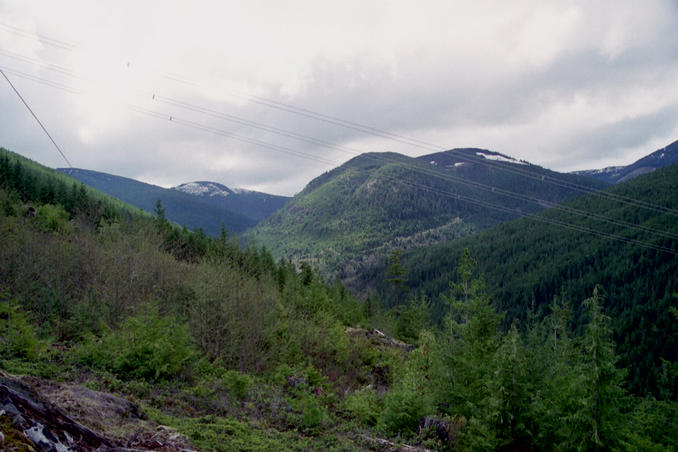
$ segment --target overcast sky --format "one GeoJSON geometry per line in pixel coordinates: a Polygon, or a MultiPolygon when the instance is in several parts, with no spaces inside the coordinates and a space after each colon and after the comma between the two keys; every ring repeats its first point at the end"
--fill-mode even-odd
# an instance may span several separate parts
{"type": "MultiPolygon", "coordinates": [[[[0,65],[47,128],[73,166],[117,174],[168,187],[195,180],[213,180],[227,185],[287,195],[297,193],[313,178],[364,151],[393,151],[415,156],[457,147],[487,148],[560,171],[628,164],[678,138],[678,1],[386,1],[366,0],[318,1],[117,1],[113,2],[0,0],[0,65]],[[317,119],[317,113],[430,143],[434,147],[416,147],[317,119]],[[273,132],[271,128],[338,145],[330,147],[273,132]]],[[[5,80],[0,78],[0,145],[51,167],[67,166],[5,80]]]]}

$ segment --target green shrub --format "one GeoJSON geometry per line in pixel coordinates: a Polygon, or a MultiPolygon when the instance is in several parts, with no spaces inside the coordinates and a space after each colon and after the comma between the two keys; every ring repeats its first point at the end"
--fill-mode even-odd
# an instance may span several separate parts
{"type": "Polygon", "coordinates": [[[295,371],[288,365],[284,363],[280,365],[271,373],[269,378],[271,383],[278,386],[282,386],[285,385],[287,378],[294,375],[295,371]]]}
{"type": "Polygon", "coordinates": [[[246,374],[243,374],[232,370],[226,372],[222,380],[233,397],[241,400],[246,398],[248,394],[248,391],[252,383],[252,377],[246,374]]]}
{"type": "Polygon", "coordinates": [[[376,392],[370,387],[366,387],[354,392],[346,397],[344,401],[344,406],[346,410],[362,424],[370,426],[375,425],[378,419],[380,411],[380,404],[376,392]]]}
{"type": "Polygon", "coordinates": [[[299,392],[296,396],[288,399],[290,405],[294,413],[292,421],[299,429],[305,433],[314,435],[319,433],[323,425],[329,416],[327,409],[318,398],[310,394],[303,392],[299,392]]]}
{"type": "Polygon", "coordinates": [[[10,302],[0,304],[0,355],[5,358],[19,358],[33,360],[37,357],[39,349],[39,342],[36,336],[33,326],[29,323],[24,314],[21,310],[10,302]]]}
{"type": "Polygon", "coordinates": [[[46,204],[38,207],[36,214],[36,221],[45,229],[64,234],[71,233],[75,230],[73,227],[68,221],[69,215],[61,206],[57,205],[46,204]]]}
{"type": "Polygon", "coordinates": [[[125,320],[119,329],[108,333],[101,338],[89,336],[81,350],[80,359],[82,363],[108,370],[123,378],[139,378],[151,381],[163,380],[175,377],[190,360],[194,354],[185,325],[172,316],[160,316],[156,306],[148,305],[140,314],[125,320]]]}
{"type": "Polygon", "coordinates": [[[419,419],[427,414],[427,407],[425,402],[420,393],[408,387],[400,386],[389,391],[384,402],[384,408],[379,419],[379,425],[380,429],[393,434],[402,434],[406,436],[412,436],[417,432],[419,419]]]}

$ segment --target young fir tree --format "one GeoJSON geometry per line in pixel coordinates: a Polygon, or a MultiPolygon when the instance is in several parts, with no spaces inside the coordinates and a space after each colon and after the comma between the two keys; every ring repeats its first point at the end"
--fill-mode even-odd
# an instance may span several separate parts
{"type": "Polygon", "coordinates": [[[601,286],[595,286],[592,297],[583,302],[588,311],[589,320],[583,338],[580,369],[581,381],[575,409],[564,419],[570,430],[564,438],[563,449],[578,450],[613,450],[617,448],[624,422],[621,412],[626,399],[626,394],[622,386],[624,373],[616,367],[617,358],[615,354],[609,317],[603,313],[602,306],[604,297],[601,286]]]}
{"type": "Polygon", "coordinates": [[[406,271],[402,265],[402,254],[400,250],[393,250],[390,254],[388,258],[389,265],[387,269],[385,283],[393,286],[395,306],[398,306],[400,301],[400,295],[405,289],[405,277],[406,271]]]}
{"type": "Polygon", "coordinates": [[[496,428],[496,416],[501,403],[493,387],[493,381],[496,377],[498,351],[501,344],[499,329],[501,318],[492,306],[481,279],[474,279],[475,263],[468,252],[465,252],[457,269],[460,276],[460,283],[451,285],[453,293],[449,301],[450,308],[449,321],[450,327],[448,363],[450,367],[447,400],[454,415],[463,415],[469,422],[460,439],[460,448],[471,450],[491,450],[499,445],[496,428]]]}

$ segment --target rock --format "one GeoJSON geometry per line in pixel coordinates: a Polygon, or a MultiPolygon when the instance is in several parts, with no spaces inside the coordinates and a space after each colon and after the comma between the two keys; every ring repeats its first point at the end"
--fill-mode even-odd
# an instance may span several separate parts
{"type": "Polygon", "coordinates": [[[419,420],[419,435],[422,437],[429,438],[434,437],[445,447],[456,441],[458,435],[466,424],[465,419],[453,419],[452,421],[438,418],[431,416],[427,416],[419,420]]]}
{"type": "MultiPolygon", "coordinates": [[[[161,450],[169,452],[190,451],[194,450],[188,439],[170,427],[160,426],[156,428],[147,421],[136,405],[129,401],[113,395],[88,389],[81,386],[52,382],[35,378],[16,378],[0,371],[0,422],[3,433],[12,436],[11,442],[20,446],[18,450],[30,450],[56,452],[74,451],[127,452],[143,450],[161,450]]],[[[5,450],[8,446],[0,442],[0,450],[5,450]]],[[[10,438],[4,438],[4,443],[9,443],[10,438]]]]}
{"type": "Polygon", "coordinates": [[[344,331],[348,336],[353,338],[362,337],[366,338],[376,345],[383,345],[389,347],[398,348],[408,352],[414,350],[415,346],[391,337],[376,329],[371,329],[369,330],[361,328],[353,328],[349,327],[344,331]]]}
{"type": "Polygon", "coordinates": [[[307,385],[307,380],[305,377],[301,376],[288,376],[286,379],[286,383],[285,388],[288,389],[295,389],[302,385],[307,385]]]}

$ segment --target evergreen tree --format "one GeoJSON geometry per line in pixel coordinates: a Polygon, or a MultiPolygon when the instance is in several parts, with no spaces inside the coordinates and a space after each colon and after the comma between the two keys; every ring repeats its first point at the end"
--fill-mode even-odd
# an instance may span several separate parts
{"type": "Polygon", "coordinates": [[[602,306],[604,297],[601,286],[595,286],[592,297],[584,301],[589,319],[583,338],[580,371],[581,379],[580,392],[575,409],[565,419],[570,429],[564,445],[566,449],[589,450],[613,450],[617,448],[623,428],[623,420],[621,412],[625,402],[626,395],[622,385],[624,373],[616,367],[616,358],[609,317],[603,313],[602,306]]]}
{"type": "MultiPolygon", "coordinates": [[[[156,217],[155,222],[157,231],[166,239],[168,238],[168,235],[171,229],[171,226],[168,219],[166,218],[165,211],[160,199],[156,199],[156,206],[155,211],[156,217]]],[[[191,234],[190,237],[194,237],[194,234],[191,234]]]]}
{"type": "Polygon", "coordinates": [[[395,305],[398,306],[400,299],[400,293],[404,291],[405,287],[405,279],[406,271],[402,265],[402,252],[399,250],[393,250],[389,255],[388,260],[389,264],[384,282],[393,286],[395,305]]]}

